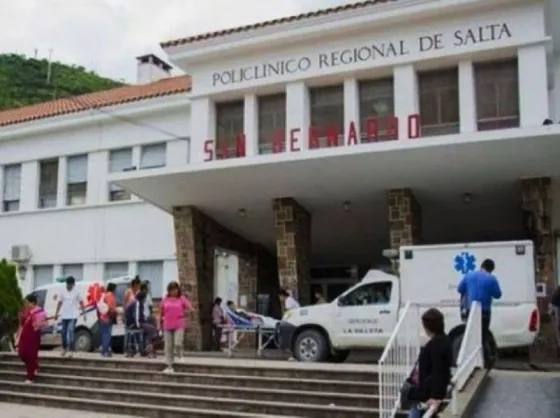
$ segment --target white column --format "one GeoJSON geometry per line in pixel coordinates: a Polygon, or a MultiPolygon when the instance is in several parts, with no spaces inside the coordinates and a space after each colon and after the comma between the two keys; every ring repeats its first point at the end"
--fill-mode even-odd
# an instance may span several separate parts
{"type": "Polygon", "coordinates": [[[198,98],[191,101],[191,152],[191,163],[202,163],[208,158],[208,154],[204,151],[205,142],[210,140],[213,141],[212,147],[213,151],[213,159],[215,159],[215,139],[216,134],[215,117],[215,102],[209,98],[198,98]]]}
{"type": "Polygon", "coordinates": [[[412,64],[395,67],[393,75],[394,79],[394,111],[395,115],[399,120],[399,139],[404,139],[408,138],[408,119],[410,115],[419,114],[418,86],[416,70],[412,64]]]}
{"type": "Polygon", "coordinates": [[[309,148],[308,137],[310,122],[310,109],[309,90],[304,82],[289,83],[286,87],[286,148],[287,152],[291,152],[292,147],[297,153],[297,150],[305,150],[309,148]]]}
{"type": "Polygon", "coordinates": [[[166,167],[178,167],[186,165],[188,160],[188,140],[184,139],[175,139],[166,142],[166,167]]]}
{"type": "Polygon", "coordinates": [[[59,157],[58,173],[57,194],[57,207],[62,207],[66,206],[67,179],[67,157],[59,157]]]}
{"type": "Polygon", "coordinates": [[[61,277],[62,277],[63,273],[62,265],[60,264],[56,264],[54,265],[53,266],[53,279],[57,279],[61,277]]]}
{"type": "Polygon", "coordinates": [[[550,117],[549,111],[548,90],[548,79],[546,49],[545,44],[537,44],[528,46],[520,47],[518,51],[519,88],[520,122],[520,127],[530,127],[542,125],[543,121],[550,117]]]}
{"type": "Polygon", "coordinates": [[[477,131],[477,114],[476,101],[475,84],[473,64],[472,61],[460,61],[458,68],[459,105],[460,123],[460,133],[468,133],[477,131]]]}
{"type": "Polygon", "coordinates": [[[27,211],[37,209],[38,205],[39,177],[39,161],[31,161],[29,162],[24,162],[21,166],[20,211],[27,211]]]}
{"type": "Polygon", "coordinates": [[[3,208],[4,190],[4,166],[2,165],[0,165],[0,213],[3,212],[3,208]]]}
{"type": "Polygon", "coordinates": [[[247,94],[244,98],[244,130],[246,145],[246,156],[250,157],[258,155],[258,97],[254,94],[247,94]]]}
{"type": "Polygon", "coordinates": [[[359,94],[358,79],[352,78],[344,80],[344,132],[345,144],[348,144],[349,138],[348,137],[350,124],[353,122],[356,130],[357,143],[360,143],[360,119],[359,94]]]}
{"type": "Polygon", "coordinates": [[[138,271],[137,261],[130,261],[128,265],[128,274],[130,277],[134,277],[137,273],[138,271]]]}
{"type": "Polygon", "coordinates": [[[101,151],[99,152],[92,152],[88,154],[87,163],[87,183],[86,204],[96,204],[107,201],[108,187],[107,181],[108,163],[108,151],[101,151]]]}

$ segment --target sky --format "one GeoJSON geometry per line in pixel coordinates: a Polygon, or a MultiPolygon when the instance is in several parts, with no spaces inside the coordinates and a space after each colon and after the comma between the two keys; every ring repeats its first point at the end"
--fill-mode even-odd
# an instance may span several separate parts
{"type": "Polygon", "coordinates": [[[300,13],[347,3],[352,3],[357,0],[17,0],[0,0],[0,23],[2,30],[0,41],[0,53],[17,53],[32,57],[47,58],[50,54],[54,60],[82,66],[107,77],[133,83],[136,79],[136,56],[148,53],[154,53],[162,58],[166,58],[158,43],[163,41],[300,13]]]}

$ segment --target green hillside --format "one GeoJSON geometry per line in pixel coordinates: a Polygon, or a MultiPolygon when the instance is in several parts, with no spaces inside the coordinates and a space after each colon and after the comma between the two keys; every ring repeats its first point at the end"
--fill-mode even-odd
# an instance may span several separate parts
{"type": "Polygon", "coordinates": [[[65,65],[55,61],[51,65],[50,83],[48,80],[48,62],[45,58],[40,60],[15,54],[0,54],[0,110],[4,110],[19,107],[40,103],[60,98],[109,89],[123,85],[122,83],[101,77],[94,73],[82,67],[65,65]]]}

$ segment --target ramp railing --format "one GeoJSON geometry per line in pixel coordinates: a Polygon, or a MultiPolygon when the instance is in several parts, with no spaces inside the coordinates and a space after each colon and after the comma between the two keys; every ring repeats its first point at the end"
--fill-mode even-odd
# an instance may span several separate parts
{"type": "Polygon", "coordinates": [[[484,367],[483,343],[482,336],[481,305],[477,302],[473,302],[470,311],[457,360],[457,368],[452,378],[451,408],[454,416],[458,415],[458,395],[463,389],[468,381],[476,370],[484,367]]]}
{"type": "Polygon", "coordinates": [[[379,410],[380,418],[393,418],[399,409],[400,399],[400,389],[404,381],[410,374],[419,354],[422,342],[421,335],[421,318],[420,305],[411,302],[407,302],[401,313],[397,323],[378,363],[379,385],[379,410]]]}

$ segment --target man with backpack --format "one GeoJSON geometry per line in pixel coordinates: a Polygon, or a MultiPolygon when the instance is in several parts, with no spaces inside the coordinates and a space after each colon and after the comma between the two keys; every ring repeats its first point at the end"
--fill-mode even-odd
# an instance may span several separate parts
{"type": "Polygon", "coordinates": [[[135,298],[131,300],[125,310],[126,342],[125,352],[128,357],[132,357],[138,350],[143,355],[154,356],[153,342],[157,335],[157,328],[149,322],[145,314],[145,307],[147,292],[147,287],[143,285],[135,298]]]}
{"type": "Polygon", "coordinates": [[[97,305],[98,316],[101,327],[101,357],[110,357],[111,342],[112,336],[112,327],[116,322],[116,299],[114,293],[116,289],[116,284],[112,283],[108,283],[105,293],[101,297],[97,305]]]}

